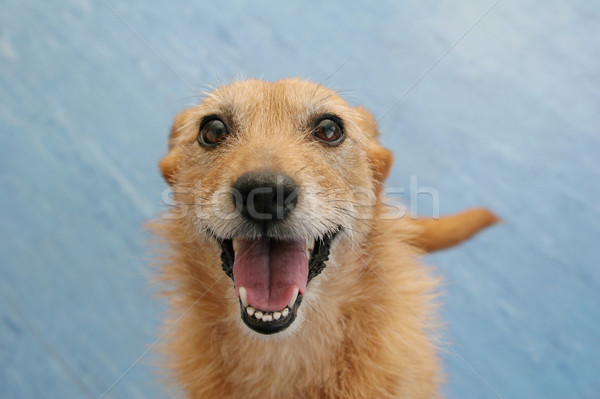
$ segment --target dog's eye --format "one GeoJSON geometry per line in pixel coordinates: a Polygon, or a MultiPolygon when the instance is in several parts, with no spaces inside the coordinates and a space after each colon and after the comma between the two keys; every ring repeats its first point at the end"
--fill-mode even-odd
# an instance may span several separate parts
{"type": "Polygon", "coordinates": [[[332,118],[325,118],[320,120],[315,129],[313,133],[314,137],[318,139],[331,145],[340,144],[344,137],[344,132],[340,122],[332,118]]]}
{"type": "Polygon", "coordinates": [[[198,138],[199,143],[204,146],[213,147],[219,144],[225,140],[228,134],[227,128],[224,122],[216,117],[210,118],[202,122],[198,138]]]}

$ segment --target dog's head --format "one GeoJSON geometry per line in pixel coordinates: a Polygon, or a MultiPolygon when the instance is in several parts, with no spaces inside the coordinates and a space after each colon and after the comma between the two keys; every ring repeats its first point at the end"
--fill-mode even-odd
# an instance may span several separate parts
{"type": "Polygon", "coordinates": [[[250,329],[265,334],[278,333],[294,322],[304,294],[337,251],[344,250],[340,242],[346,240],[349,245],[360,245],[368,231],[380,190],[392,162],[391,153],[378,145],[375,119],[363,108],[352,108],[334,92],[316,84],[294,79],[271,83],[254,80],[237,82],[209,93],[199,106],[184,111],[176,118],[171,134],[168,154],[160,163],[162,174],[174,190],[176,201],[193,205],[193,211],[182,216],[188,233],[212,241],[220,250],[221,258],[199,260],[203,267],[219,267],[231,278],[240,302],[241,318],[250,329]]]}

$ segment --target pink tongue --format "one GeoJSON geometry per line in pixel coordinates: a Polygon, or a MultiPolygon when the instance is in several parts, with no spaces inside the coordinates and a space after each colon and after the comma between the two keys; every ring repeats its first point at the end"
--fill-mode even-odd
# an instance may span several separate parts
{"type": "Polygon", "coordinates": [[[246,239],[238,238],[237,243],[237,249],[233,269],[233,275],[237,292],[241,286],[246,288],[248,301],[251,306],[261,310],[278,311],[286,307],[292,297],[294,288],[298,287],[300,293],[304,293],[307,284],[308,274],[308,261],[305,251],[304,240],[284,241],[276,241],[268,238],[252,239],[246,239]]]}

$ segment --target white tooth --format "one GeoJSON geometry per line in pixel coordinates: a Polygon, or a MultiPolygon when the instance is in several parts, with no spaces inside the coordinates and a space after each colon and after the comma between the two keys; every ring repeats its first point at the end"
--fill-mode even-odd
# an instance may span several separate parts
{"type": "Polygon", "coordinates": [[[260,311],[256,311],[254,314],[255,318],[258,319],[262,319],[263,315],[264,314],[260,311]]]}
{"type": "Polygon", "coordinates": [[[247,292],[245,288],[244,287],[240,287],[239,290],[239,294],[241,302],[244,307],[248,307],[249,305],[247,297],[247,292]]]}
{"type": "Polygon", "coordinates": [[[248,307],[246,308],[246,312],[247,312],[249,316],[251,316],[255,313],[255,309],[252,307],[248,307]]]}
{"type": "Polygon", "coordinates": [[[306,247],[306,253],[307,259],[310,259],[312,255],[315,241],[311,239],[307,239],[305,249],[306,247]]]}
{"type": "Polygon", "coordinates": [[[281,312],[274,312],[273,315],[273,319],[275,320],[279,320],[282,315],[281,312]]]}
{"type": "Polygon", "coordinates": [[[271,314],[265,314],[267,315],[263,315],[262,320],[264,322],[268,322],[273,320],[273,318],[271,314]]]}
{"type": "Polygon", "coordinates": [[[289,313],[289,309],[287,307],[283,309],[281,313],[282,317],[286,317],[289,313]]]}
{"type": "Polygon", "coordinates": [[[233,248],[234,252],[234,255],[237,254],[238,250],[238,245],[237,238],[233,238],[232,243],[233,248]]]}
{"type": "Polygon", "coordinates": [[[288,302],[288,306],[290,309],[293,308],[294,305],[296,301],[299,291],[298,287],[296,287],[295,286],[293,295],[289,303],[288,302]]]}

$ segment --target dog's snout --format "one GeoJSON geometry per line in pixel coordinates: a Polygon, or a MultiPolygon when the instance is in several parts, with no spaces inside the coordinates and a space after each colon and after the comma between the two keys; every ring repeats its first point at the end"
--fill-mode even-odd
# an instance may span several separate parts
{"type": "Polygon", "coordinates": [[[288,176],[284,174],[276,172],[250,172],[243,175],[237,180],[233,186],[233,195],[235,206],[247,218],[254,221],[263,222],[282,220],[295,208],[298,197],[298,188],[292,179],[288,176]]]}

